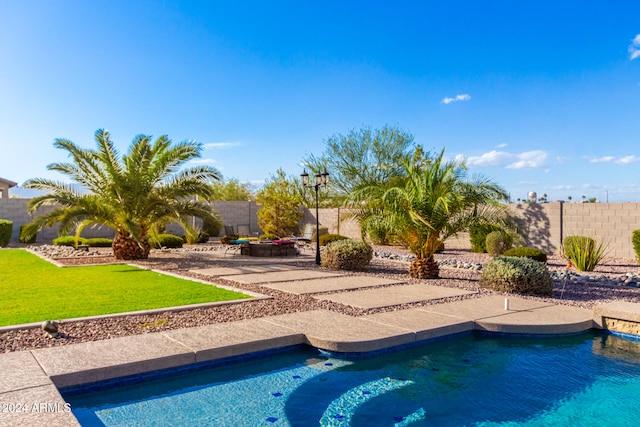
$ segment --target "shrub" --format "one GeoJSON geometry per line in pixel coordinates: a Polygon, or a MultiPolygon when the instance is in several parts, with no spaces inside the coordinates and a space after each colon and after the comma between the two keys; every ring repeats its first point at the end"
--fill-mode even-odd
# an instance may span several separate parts
{"type": "Polygon", "coordinates": [[[475,253],[482,253],[486,252],[486,238],[488,234],[494,231],[501,231],[500,227],[493,225],[483,224],[485,225],[477,225],[470,227],[469,233],[471,246],[471,251],[475,253]]]}
{"type": "MultiPolygon", "coordinates": [[[[53,245],[60,246],[69,246],[76,247],[76,240],[75,236],[63,236],[53,239],[53,245]]],[[[79,245],[86,245],[87,243],[87,239],[80,237],[79,237],[77,241],[78,246],[79,245]]]]}
{"type": "Polygon", "coordinates": [[[280,239],[280,237],[272,233],[266,233],[258,237],[260,241],[265,240],[276,240],[280,239]]]}
{"type": "Polygon", "coordinates": [[[210,236],[208,233],[204,232],[198,232],[197,235],[188,233],[181,236],[182,239],[184,243],[193,244],[198,244],[207,243],[209,240],[210,236]]]}
{"type": "Polygon", "coordinates": [[[373,244],[378,245],[388,245],[390,242],[389,236],[391,235],[391,230],[386,226],[382,224],[378,223],[374,223],[366,226],[365,232],[373,244]]]}
{"type": "Polygon", "coordinates": [[[24,237],[23,233],[24,225],[21,225],[20,228],[20,235],[19,239],[20,243],[29,244],[37,243],[36,242],[36,234],[35,234],[29,238],[24,237]]]}
{"type": "Polygon", "coordinates": [[[562,257],[569,261],[575,266],[578,271],[593,271],[597,265],[602,259],[606,253],[608,244],[604,243],[597,243],[595,239],[587,236],[568,236],[563,240],[562,257]]]}
{"type": "Polygon", "coordinates": [[[113,242],[112,239],[104,238],[87,238],[89,239],[85,239],[85,244],[89,246],[90,247],[111,247],[113,242]]]}
{"type": "Polygon", "coordinates": [[[228,243],[229,245],[232,240],[236,240],[239,238],[239,234],[236,233],[231,235],[226,235],[220,238],[221,243],[227,245],[228,243]]]}
{"type": "Polygon", "coordinates": [[[320,244],[321,246],[325,246],[330,243],[342,240],[344,240],[348,239],[348,237],[336,234],[324,234],[320,236],[320,244]]]}
{"type": "Polygon", "coordinates": [[[553,280],[549,271],[546,265],[532,259],[525,257],[515,257],[499,256],[489,261],[483,266],[482,273],[481,286],[496,291],[532,295],[550,296],[553,292],[553,280]]]}
{"type": "Polygon", "coordinates": [[[637,262],[640,264],[640,230],[634,230],[632,233],[632,242],[636,257],[637,262]]]}
{"type": "Polygon", "coordinates": [[[0,247],[4,247],[8,245],[10,241],[12,235],[13,225],[13,221],[0,219],[0,247]]]}
{"type": "Polygon", "coordinates": [[[149,242],[152,248],[157,248],[155,249],[164,248],[181,248],[184,242],[181,237],[170,234],[159,234],[154,237],[149,239],[149,242]]]}
{"type": "Polygon", "coordinates": [[[524,257],[533,259],[540,262],[547,263],[547,254],[543,251],[539,249],[531,247],[516,247],[507,250],[501,255],[512,257],[524,257]]]}
{"type": "Polygon", "coordinates": [[[485,242],[486,250],[488,254],[494,257],[503,254],[506,250],[511,248],[513,244],[513,239],[510,235],[503,231],[493,231],[486,236],[485,242]]]}
{"type": "Polygon", "coordinates": [[[217,237],[220,233],[223,227],[223,220],[217,212],[213,212],[214,219],[211,221],[203,221],[202,227],[202,231],[206,233],[210,236],[217,237]]]}
{"type": "Polygon", "coordinates": [[[332,269],[353,270],[360,270],[365,268],[369,263],[373,256],[373,251],[372,247],[362,240],[348,239],[335,241],[325,247],[322,253],[322,266],[332,269]]]}

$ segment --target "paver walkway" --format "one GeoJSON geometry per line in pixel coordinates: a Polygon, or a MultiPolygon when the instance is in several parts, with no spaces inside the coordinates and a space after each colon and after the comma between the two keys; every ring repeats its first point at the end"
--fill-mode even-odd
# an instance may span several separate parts
{"type": "Polygon", "coordinates": [[[370,276],[356,276],[350,275],[346,276],[331,277],[329,281],[327,278],[296,281],[262,285],[262,287],[274,289],[295,294],[310,294],[363,288],[405,283],[404,281],[370,276]]]}
{"type": "Polygon", "coordinates": [[[478,293],[472,291],[422,284],[414,284],[410,285],[403,285],[388,287],[377,289],[369,289],[350,292],[338,293],[315,297],[318,299],[331,301],[358,308],[367,309],[387,307],[404,304],[413,303],[456,296],[468,295],[478,293]]]}

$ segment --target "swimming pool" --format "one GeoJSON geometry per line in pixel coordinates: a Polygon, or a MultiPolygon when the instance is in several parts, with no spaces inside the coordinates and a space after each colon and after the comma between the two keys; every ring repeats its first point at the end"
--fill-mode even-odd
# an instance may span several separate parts
{"type": "Polygon", "coordinates": [[[616,426],[635,425],[640,415],[640,343],[594,332],[567,337],[541,339],[528,337],[510,338],[471,334],[434,342],[417,347],[354,360],[332,357],[309,347],[252,360],[176,374],[159,376],[148,381],[86,392],[61,390],[82,426],[263,426],[397,426],[420,425],[449,426],[577,426],[616,426]]]}

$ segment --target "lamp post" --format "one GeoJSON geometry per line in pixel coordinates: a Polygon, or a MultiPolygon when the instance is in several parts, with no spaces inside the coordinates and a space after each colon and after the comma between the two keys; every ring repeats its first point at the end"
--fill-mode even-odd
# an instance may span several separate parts
{"type": "MultiPolygon", "coordinates": [[[[316,216],[316,258],[315,262],[317,266],[321,264],[320,250],[319,227],[319,190],[320,186],[326,186],[329,180],[329,173],[325,171],[321,173],[317,173],[315,176],[315,185],[313,185],[315,192],[316,216]]],[[[310,185],[309,180],[309,175],[305,169],[301,175],[302,184],[306,187],[306,186],[310,185]]]]}

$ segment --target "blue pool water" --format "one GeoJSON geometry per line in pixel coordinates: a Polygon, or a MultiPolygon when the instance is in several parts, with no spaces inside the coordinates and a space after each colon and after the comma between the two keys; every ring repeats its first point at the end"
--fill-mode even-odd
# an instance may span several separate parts
{"type": "Polygon", "coordinates": [[[410,426],[636,426],[640,417],[640,343],[612,336],[588,333],[564,338],[510,338],[469,335],[429,343],[419,347],[355,360],[331,357],[309,348],[184,373],[160,376],[148,381],[82,392],[62,390],[82,426],[410,426]]]}

